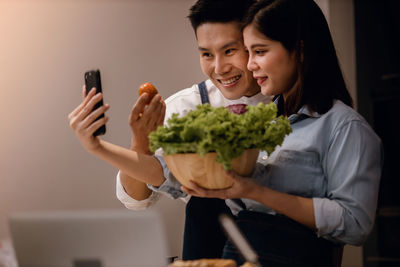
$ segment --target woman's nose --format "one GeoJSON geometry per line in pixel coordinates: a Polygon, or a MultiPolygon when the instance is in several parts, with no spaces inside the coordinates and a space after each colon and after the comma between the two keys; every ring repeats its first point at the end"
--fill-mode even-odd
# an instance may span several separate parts
{"type": "Polygon", "coordinates": [[[258,67],[258,66],[255,62],[252,56],[250,55],[248,60],[247,67],[248,70],[253,71],[257,69],[258,67]]]}

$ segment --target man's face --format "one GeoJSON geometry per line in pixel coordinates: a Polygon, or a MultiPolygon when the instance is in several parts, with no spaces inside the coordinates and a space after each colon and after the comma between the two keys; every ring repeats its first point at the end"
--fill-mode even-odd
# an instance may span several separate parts
{"type": "Polygon", "coordinates": [[[248,56],[243,43],[243,36],[238,22],[231,22],[227,23],[205,23],[200,25],[196,31],[198,46],[200,54],[200,63],[202,70],[212,81],[227,99],[237,99],[243,96],[250,96],[254,95],[260,91],[259,87],[251,72],[247,68],[248,56]]]}

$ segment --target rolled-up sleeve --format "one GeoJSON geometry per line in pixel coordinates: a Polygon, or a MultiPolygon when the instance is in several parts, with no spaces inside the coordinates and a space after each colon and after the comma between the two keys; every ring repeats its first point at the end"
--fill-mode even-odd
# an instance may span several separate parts
{"type": "Polygon", "coordinates": [[[366,239],[372,229],[375,218],[382,165],[383,165],[383,148],[380,140],[372,130],[364,122],[358,121],[352,121],[339,128],[332,137],[325,160],[324,166],[327,179],[327,198],[314,198],[313,201],[315,213],[315,217],[318,235],[334,241],[343,242],[352,245],[361,245],[366,239]]]}
{"type": "Polygon", "coordinates": [[[156,192],[152,191],[151,195],[146,199],[142,200],[136,200],[129,196],[126,192],[122,185],[120,178],[120,172],[118,172],[116,182],[116,193],[117,197],[121,202],[127,209],[136,210],[144,210],[154,205],[158,200],[160,196],[160,194],[156,192]]]}
{"type": "Polygon", "coordinates": [[[161,193],[169,197],[174,199],[181,198],[186,198],[187,194],[180,189],[181,188],[181,184],[180,183],[174,176],[170,171],[165,162],[162,156],[158,155],[155,155],[155,158],[159,160],[159,161],[162,166],[165,180],[164,183],[157,187],[150,185],[147,186],[153,191],[161,193]]]}

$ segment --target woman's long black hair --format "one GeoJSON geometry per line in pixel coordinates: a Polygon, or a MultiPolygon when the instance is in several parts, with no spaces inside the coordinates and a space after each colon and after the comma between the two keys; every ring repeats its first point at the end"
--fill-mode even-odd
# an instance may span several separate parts
{"type": "Polygon", "coordinates": [[[260,0],[250,8],[248,15],[244,22],[244,27],[251,24],[260,32],[270,39],[278,41],[290,52],[295,52],[297,63],[297,68],[299,79],[297,85],[288,92],[284,105],[284,114],[289,115],[297,112],[301,106],[306,105],[310,110],[322,114],[328,111],[332,107],[334,99],[337,99],[352,107],[352,99],[346,87],[339,64],[334,46],[327,22],[321,10],[313,0],[260,0]]]}

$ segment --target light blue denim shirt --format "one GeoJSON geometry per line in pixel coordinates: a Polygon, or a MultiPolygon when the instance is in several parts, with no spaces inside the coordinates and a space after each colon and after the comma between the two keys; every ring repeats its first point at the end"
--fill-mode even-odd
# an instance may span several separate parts
{"type": "MultiPolygon", "coordinates": [[[[257,163],[251,177],[263,185],[278,191],[305,197],[313,198],[315,217],[318,235],[332,241],[356,245],[362,244],[372,229],[375,216],[383,158],[383,151],[381,141],[368,124],[358,113],[340,101],[335,101],[333,106],[326,114],[310,113],[306,107],[301,108],[298,113],[288,117],[292,124],[293,132],[286,137],[282,145],[276,148],[274,152],[268,156],[265,152],[261,152],[257,163]],[[299,120],[297,116],[306,117],[299,120]]],[[[186,194],[180,190],[180,184],[170,172],[162,157],[157,157],[163,167],[166,180],[159,188],[150,187],[154,190],[166,193],[175,198],[182,197],[186,194]]],[[[248,210],[263,212],[274,214],[273,210],[255,201],[248,199],[242,199],[248,210]]],[[[227,204],[235,215],[241,208],[236,203],[230,200],[226,200],[227,204]]]]}

